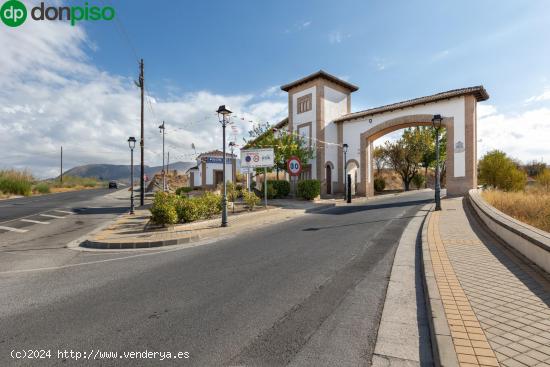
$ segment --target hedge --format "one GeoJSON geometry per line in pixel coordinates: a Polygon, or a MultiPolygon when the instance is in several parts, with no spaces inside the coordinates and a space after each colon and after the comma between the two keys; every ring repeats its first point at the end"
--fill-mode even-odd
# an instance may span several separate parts
{"type": "Polygon", "coordinates": [[[200,196],[191,198],[183,197],[176,195],[162,192],[158,192],[155,196],[151,210],[151,218],[152,222],[162,225],[168,225],[182,222],[185,223],[203,219],[208,219],[217,215],[221,212],[222,206],[221,196],[210,192],[205,192],[200,196]]]}
{"type": "Polygon", "coordinates": [[[297,195],[307,200],[312,200],[320,195],[320,180],[303,180],[298,182],[297,189],[297,195]]]}
{"type": "MultiPolygon", "coordinates": [[[[290,184],[288,181],[284,180],[267,180],[268,186],[271,185],[275,191],[274,198],[283,198],[287,197],[290,193],[290,184]]],[[[268,192],[268,199],[269,197],[269,190],[268,192]]]]}
{"type": "Polygon", "coordinates": [[[385,178],[377,177],[374,180],[374,188],[376,192],[380,192],[384,191],[385,187],[386,187],[386,183],[384,179],[385,178]]]}

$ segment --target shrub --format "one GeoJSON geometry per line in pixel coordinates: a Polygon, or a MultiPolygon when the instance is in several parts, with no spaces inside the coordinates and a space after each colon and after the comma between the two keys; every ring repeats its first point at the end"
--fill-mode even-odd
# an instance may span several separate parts
{"type": "Polygon", "coordinates": [[[415,185],[417,189],[419,189],[423,186],[424,186],[426,180],[424,176],[422,174],[418,173],[414,175],[412,179],[413,184],[415,185]]]}
{"type": "Polygon", "coordinates": [[[188,194],[189,192],[193,191],[193,188],[191,187],[180,187],[176,189],[175,193],[179,196],[184,196],[184,194],[188,194]]]}
{"type": "MultiPolygon", "coordinates": [[[[277,198],[283,198],[287,197],[290,193],[290,184],[288,181],[284,180],[268,180],[268,186],[269,188],[270,183],[275,191],[275,193],[274,197],[277,198]]],[[[268,192],[268,199],[269,197],[269,190],[268,192]]]]}
{"type": "Polygon", "coordinates": [[[35,191],[41,194],[45,194],[50,193],[50,186],[46,183],[42,182],[37,184],[34,186],[34,191],[35,191]]]}
{"type": "Polygon", "coordinates": [[[31,175],[25,171],[7,170],[5,171],[0,171],[0,192],[8,194],[28,196],[32,193],[32,183],[33,179],[31,175]]]}
{"type": "Polygon", "coordinates": [[[226,185],[226,190],[227,200],[230,202],[234,202],[238,199],[239,195],[239,193],[236,186],[233,182],[228,182],[226,185]]]}
{"type": "Polygon", "coordinates": [[[537,185],[543,189],[547,192],[550,192],[550,168],[546,168],[540,172],[536,177],[537,183],[537,185]]]}
{"type": "Polygon", "coordinates": [[[385,187],[386,187],[386,183],[383,177],[376,177],[374,180],[374,188],[376,192],[380,192],[384,191],[385,187]]]}
{"type": "Polygon", "coordinates": [[[298,182],[297,189],[297,195],[307,200],[312,200],[320,195],[320,180],[303,180],[298,182]]]}
{"type": "Polygon", "coordinates": [[[243,195],[243,199],[251,212],[254,208],[256,206],[260,203],[260,199],[254,192],[246,190],[243,190],[242,195],[243,195]]]}
{"type": "Polygon", "coordinates": [[[162,192],[157,192],[154,197],[153,204],[150,210],[151,214],[152,214],[151,219],[154,223],[162,225],[172,224],[176,224],[178,221],[178,214],[176,208],[179,198],[176,196],[168,193],[162,192]]]}
{"type": "Polygon", "coordinates": [[[176,205],[176,209],[179,222],[185,223],[195,221],[201,219],[202,212],[203,212],[199,198],[190,198],[192,199],[184,198],[180,198],[176,205]]]}
{"type": "Polygon", "coordinates": [[[506,191],[522,191],[525,187],[527,178],[525,172],[521,171],[513,160],[507,157],[505,153],[497,150],[495,150],[485,154],[479,162],[479,176],[480,182],[489,186],[506,191]]]}
{"type": "Polygon", "coordinates": [[[206,192],[193,200],[199,200],[201,204],[201,208],[204,219],[210,218],[220,213],[222,209],[222,199],[220,195],[215,194],[211,192],[206,192]]]}

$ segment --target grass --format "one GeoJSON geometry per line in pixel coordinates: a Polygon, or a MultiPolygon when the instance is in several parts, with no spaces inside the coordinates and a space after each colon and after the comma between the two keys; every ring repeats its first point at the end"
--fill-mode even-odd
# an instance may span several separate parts
{"type": "Polygon", "coordinates": [[[0,193],[4,195],[20,195],[27,196],[31,195],[32,191],[32,184],[34,180],[32,176],[29,172],[25,171],[7,170],[0,170],[0,193]]]}
{"type": "Polygon", "coordinates": [[[550,192],[539,188],[533,188],[522,192],[507,192],[496,190],[487,190],[482,193],[483,198],[494,207],[508,215],[509,215],[520,221],[550,233],[550,192]]]}

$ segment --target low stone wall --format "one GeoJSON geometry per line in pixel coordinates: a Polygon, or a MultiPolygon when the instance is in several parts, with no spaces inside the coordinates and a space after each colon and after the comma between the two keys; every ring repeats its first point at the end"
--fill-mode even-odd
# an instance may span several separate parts
{"type": "Polygon", "coordinates": [[[515,219],[505,214],[488,204],[482,197],[479,190],[470,190],[468,196],[469,201],[475,211],[484,224],[498,237],[509,246],[517,251],[546,272],[550,274],[550,233],[538,229],[515,219]]]}

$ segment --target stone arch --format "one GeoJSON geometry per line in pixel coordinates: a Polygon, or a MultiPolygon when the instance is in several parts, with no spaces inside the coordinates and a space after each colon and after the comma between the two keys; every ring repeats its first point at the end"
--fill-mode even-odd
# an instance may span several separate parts
{"type": "MultiPolygon", "coordinates": [[[[407,115],[387,120],[368,129],[360,135],[360,174],[361,180],[359,184],[358,194],[370,196],[374,195],[374,184],[372,156],[373,142],[377,139],[385,135],[398,130],[412,127],[423,126],[432,126],[433,114],[415,114],[411,115],[407,115]]],[[[453,127],[454,117],[444,117],[442,124],[447,130],[448,137],[447,142],[447,159],[446,163],[448,172],[453,166],[453,154],[449,154],[453,151],[453,127]]],[[[448,182],[452,184],[452,178],[448,182]]]]}

